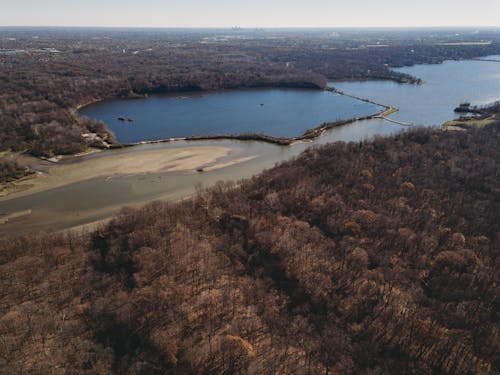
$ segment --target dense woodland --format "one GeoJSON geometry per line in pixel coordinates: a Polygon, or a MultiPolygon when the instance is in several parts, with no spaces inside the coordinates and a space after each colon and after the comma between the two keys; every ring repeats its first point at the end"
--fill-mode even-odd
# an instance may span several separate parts
{"type": "Polygon", "coordinates": [[[449,374],[500,374],[500,257],[500,128],[499,123],[482,128],[451,132],[421,129],[368,142],[332,144],[307,150],[298,157],[239,184],[222,183],[180,203],[153,202],[141,209],[126,209],[111,222],[92,233],[77,235],[73,233],[6,238],[0,239],[0,372],[34,374],[449,374]]]}
{"type": "Polygon", "coordinates": [[[426,63],[439,63],[446,59],[468,58],[500,53],[500,33],[496,30],[399,30],[395,31],[353,30],[312,30],[306,31],[280,30],[160,30],[0,28],[0,150],[27,151],[39,156],[78,153],[89,146],[109,147],[114,141],[104,124],[79,116],[76,109],[80,106],[99,100],[114,97],[132,98],[160,92],[267,86],[323,87],[328,79],[390,79],[400,82],[418,83],[418,77],[411,77],[392,71],[389,67],[426,63]],[[487,44],[462,45],[463,41],[487,44]]]}

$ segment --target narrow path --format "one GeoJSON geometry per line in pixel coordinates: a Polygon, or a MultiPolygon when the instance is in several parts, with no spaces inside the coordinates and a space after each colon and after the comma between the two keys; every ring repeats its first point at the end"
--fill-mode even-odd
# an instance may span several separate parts
{"type": "Polygon", "coordinates": [[[326,91],[328,91],[336,93],[344,96],[353,98],[364,102],[369,103],[386,108],[387,109],[391,109],[389,108],[395,109],[395,108],[382,104],[373,101],[365,98],[362,98],[358,96],[346,93],[333,87],[330,86],[325,88],[326,91]]]}
{"type": "Polygon", "coordinates": [[[399,110],[397,108],[378,103],[368,99],[359,97],[351,94],[348,94],[333,87],[328,87],[326,90],[330,91],[359,100],[380,106],[386,108],[383,112],[377,115],[372,116],[372,118],[379,118],[399,125],[411,127],[416,125],[409,122],[400,121],[392,119],[386,116],[393,114],[399,110]]]}
{"type": "Polygon", "coordinates": [[[415,124],[407,122],[395,120],[382,115],[378,115],[380,116],[374,116],[374,118],[379,118],[390,122],[395,123],[399,125],[406,126],[415,126],[415,124]]]}

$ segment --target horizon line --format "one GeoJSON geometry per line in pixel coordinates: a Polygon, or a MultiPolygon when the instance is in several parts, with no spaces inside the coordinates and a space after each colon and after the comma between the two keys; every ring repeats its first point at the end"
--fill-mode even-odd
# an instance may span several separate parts
{"type": "Polygon", "coordinates": [[[385,26],[379,25],[361,25],[339,26],[241,26],[237,25],[229,26],[141,26],[119,25],[0,25],[0,28],[20,28],[24,27],[31,28],[98,28],[115,29],[119,28],[140,29],[236,29],[242,30],[263,29],[270,29],[274,30],[287,29],[366,29],[388,29],[392,28],[405,29],[420,29],[443,28],[459,28],[472,29],[476,28],[485,29],[500,29],[500,25],[389,25],[385,26]]]}

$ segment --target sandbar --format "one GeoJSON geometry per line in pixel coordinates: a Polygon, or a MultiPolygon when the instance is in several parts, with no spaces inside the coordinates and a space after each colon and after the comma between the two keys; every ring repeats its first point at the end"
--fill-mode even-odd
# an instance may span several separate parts
{"type": "Polygon", "coordinates": [[[198,146],[182,148],[151,150],[123,153],[107,153],[96,158],[65,164],[50,166],[46,173],[39,173],[16,183],[11,183],[8,187],[4,187],[4,196],[0,198],[0,202],[15,198],[98,177],[110,177],[122,175],[132,175],[154,173],[188,171],[194,172],[199,168],[212,165],[220,159],[229,155],[232,149],[224,147],[198,146]]]}

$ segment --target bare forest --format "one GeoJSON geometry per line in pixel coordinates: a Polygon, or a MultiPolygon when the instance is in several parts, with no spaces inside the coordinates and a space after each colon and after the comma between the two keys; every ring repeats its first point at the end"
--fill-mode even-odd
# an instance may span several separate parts
{"type": "Polygon", "coordinates": [[[249,180],[238,183],[222,183],[180,203],[153,202],[141,209],[124,209],[120,215],[94,232],[79,235],[72,233],[5,238],[0,240],[0,369],[3,373],[48,374],[435,374],[498,374],[500,370],[499,310],[500,186],[500,128],[498,124],[452,132],[420,129],[368,142],[338,143],[309,149],[293,160],[281,164],[249,180]]]}

